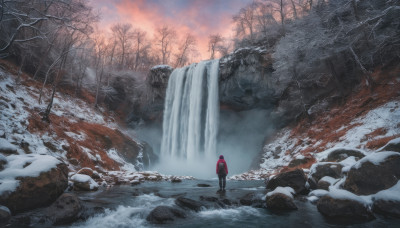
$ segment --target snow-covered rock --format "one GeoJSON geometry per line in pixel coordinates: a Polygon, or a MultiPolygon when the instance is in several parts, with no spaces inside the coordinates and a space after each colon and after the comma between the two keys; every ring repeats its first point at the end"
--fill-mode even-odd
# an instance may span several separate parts
{"type": "Polygon", "coordinates": [[[11,155],[7,157],[8,163],[7,168],[0,172],[0,178],[1,182],[0,187],[0,203],[6,206],[14,213],[23,211],[47,205],[53,202],[67,188],[68,180],[68,170],[66,165],[59,160],[49,155],[39,155],[32,154],[28,155],[11,155]]]}
{"type": "Polygon", "coordinates": [[[383,190],[379,192],[372,196],[373,202],[374,200],[373,207],[373,211],[377,213],[385,215],[389,215],[400,218],[400,181],[398,181],[396,185],[386,190],[383,190]]]}
{"type": "Polygon", "coordinates": [[[373,214],[365,204],[357,196],[346,191],[342,192],[338,192],[334,194],[328,194],[324,196],[318,201],[317,206],[319,212],[325,216],[333,218],[339,218],[337,217],[344,218],[355,219],[370,220],[374,218],[373,214]]]}
{"type": "Polygon", "coordinates": [[[83,174],[76,174],[71,177],[71,180],[74,184],[74,190],[81,191],[94,191],[98,190],[99,186],[90,176],[83,174]]]}
{"type": "Polygon", "coordinates": [[[293,210],[297,209],[297,207],[294,202],[293,198],[293,194],[295,194],[295,191],[290,187],[277,187],[274,191],[267,193],[266,198],[266,204],[268,209],[273,210],[293,210]]]}
{"type": "Polygon", "coordinates": [[[367,156],[360,160],[352,167],[348,173],[346,180],[344,184],[344,189],[348,190],[356,194],[361,195],[367,195],[376,193],[382,190],[387,189],[395,185],[400,178],[400,154],[396,152],[381,152],[377,153],[373,153],[367,156]]]}

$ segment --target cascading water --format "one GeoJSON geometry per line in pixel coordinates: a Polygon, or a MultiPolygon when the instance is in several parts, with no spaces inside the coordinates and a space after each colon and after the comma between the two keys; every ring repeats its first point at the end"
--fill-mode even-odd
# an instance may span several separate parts
{"type": "Polygon", "coordinates": [[[160,167],[157,168],[162,172],[177,175],[192,175],[198,177],[209,177],[215,172],[214,168],[217,156],[216,153],[219,118],[218,79],[219,60],[214,60],[210,61],[205,61],[182,68],[177,69],[173,71],[169,79],[164,110],[163,127],[163,133],[161,147],[160,167]]]}

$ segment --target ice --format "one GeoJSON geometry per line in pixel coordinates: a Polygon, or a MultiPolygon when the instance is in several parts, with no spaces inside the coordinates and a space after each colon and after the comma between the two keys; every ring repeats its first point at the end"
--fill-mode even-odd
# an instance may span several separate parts
{"type": "Polygon", "coordinates": [[[293,194],[295,194],[295,192],[293,188],[289,187],[281,187],[280,186],[276,187],[273,191],[266,194],[267,198],[268,197],[274,194],[279,193],[283,194],[291,198],[293,198],[293,194]]]}

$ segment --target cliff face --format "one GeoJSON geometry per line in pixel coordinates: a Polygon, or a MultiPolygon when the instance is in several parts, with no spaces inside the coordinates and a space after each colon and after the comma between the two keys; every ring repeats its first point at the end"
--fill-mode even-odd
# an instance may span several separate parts
{"type": "MultiPolygon", "coordinates": [[[[219,80],[219,97],[222,109],[241,111],[255,109],[263,109],[270,110],[270,118],[276,121],[279,126],[283,126],[304,114],[311,115],[326,108],[331,103],[348,94],[355,85],[360,82],[354,73],[356,70],[354,66],[347,64],[345,60],[349,56],[346,56],[342,59],[321,60],[315,68],[319,71],[312,75],[298,77],[274,74],[273,61],[271,55],[271,51],[261,47],[250,47],[248,48],[242,48],[220,59],[219,80]]],[[[169,76],[173,69],[166,66],[162,67],[158,66],[151,69],[148,75],[146,83],[149,88],[146,102],[142,102],[140,116],[146,121],[162,120],[162,113],[164,106],[165,93],[169,76]]]]}

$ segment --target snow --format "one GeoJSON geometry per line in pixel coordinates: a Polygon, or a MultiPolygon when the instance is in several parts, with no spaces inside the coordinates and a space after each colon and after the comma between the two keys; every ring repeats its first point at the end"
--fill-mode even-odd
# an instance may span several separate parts
{"type": "Polygon", "coordinates": [[[320,181],[324,181],[330,183],[330,185],[334,185],[338,180],[338,179],[333,178],[329,176],[325,176],[321,178],[320,181]]]}
{"type": "Polygon", "coordinates": [[[341,164],[343,166],[342,171],[343,172],[345,173],[349,171],[353,165],[357,162],[354,156],[351,156],[349,157],[344,160],[338,163],[341,164]]]}
{"type": "Polygon", "coordinates": [[[377,150],[379,151],[384,150],[382,149],[389,145],[396,145],[400,144],[400,138],[396,138],[392,140],[387,143],[386,145],[379,149],[377,150]]]}
{"type": "Polygon", "coordinates": [[[386,160],[388,157],[393,156],[400,156],[400,153],[394,152],[375,152],[359,160],[353,167],[357,169],[361,167],[363,163],[368,162],[375,164],[373,165],[378,165],[382,162],[386,160]]]}
{"type": "Polygon", "coordinates": [[[157,66],[153,66],[151,69],[151,70],[162,69],[167,69],[172,70],[173,68],[171,66],[167,65],[155,65],[157,66]]]}
{"type": "Polygon", "coordinates": [[[321,161],[328,158],[327,157],[333,152],[339,150],[344,150],[357,151],[363,154],[366,154],[366,152],[362,150],[357,149],[354,147],[349,147],[333,146],[335,147],[326,150],[319,153],[315,154],[315,159],[316,157],[317,161],[321,161]]]}
{"type": "Polygon", "coordinates": [[[379,192],[372,196],[373,200],[380,200],[391,201],[395,201],[400,202],[400,181],[398,181],[397,184],[390,188],[379,192]]]}
{"type": "Polygon", "coordinates": [[[49,171],[56,166],[62,162],[51,155],[28,154],[30,155],[11,155],[7,157],[8,164],[7,168],[0,172],[0,178],[1,182],[0,187],[0,195],[6,191],[14,191],[19,184],[19,181],[14,178],[21,177],[36,177],[40,175],[40,173],[49,171]]]}
{"type": "Polygon", "coordinates": [[[352,193],[348,191],[342,189],[338,189],[330,187],[327,195],[335,199],[348,200],[356,201],[366,206],[373,204],[370,196],[359,196],[352,193]]]}
{"type": "Polygon", "coordinates": [[[75,182],[84,183],[88,182],[90,185],[90,189],[98,188],[99,186],[90,176],[82,174],[76,174],[71,177],[71,180],[75,182]]]}
{"type": "Polygon", "coordinates": [[[9,142],[5,139],[4,138],[0,138],[0,150],[8,150],[17,151],[17,147],[9,142]]]}
{"type": "Polygon", "coordinates": [[[312,196],[321,197],[329,193],[328,192],[328,191],[321,189],[316,189],[318,190],[314,190],[309,193],[309,196],[312,196]]]}
{"type": "Polygon", "coordinates": [[[279,193],[283,194],[291,198],[293,198],[293,194],[295,194],[295,192],[293,188],[289,187],[281,187],[280,186],[276,187],[273,191],[266,194],[266,198],[267,197],[274,195],[274,194],[279,193]]]}
{"type": "Polygon", "coordinates": [[[0,162],[4,162],[7,163],[7,158],[2,154],[0,154],[0,162]]]}

